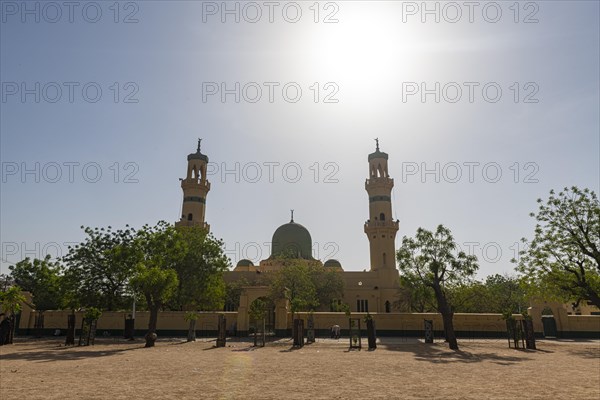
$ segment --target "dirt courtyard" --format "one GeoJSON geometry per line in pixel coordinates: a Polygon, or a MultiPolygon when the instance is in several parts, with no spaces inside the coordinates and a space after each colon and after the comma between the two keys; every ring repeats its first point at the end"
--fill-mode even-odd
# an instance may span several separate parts
{"type": "Polygon", "coordinates": [[[348,351],[348,340],[321,339],[300,349],[291,349],[291,340],[277,340],[262,348],[254,348],[249,341],[229,340],[226,348],[215,348],[213,340],[203,339],[188,343],[183,339],[159,339],[155,348],[145,349],[141,338],[134,342],[110,338],[98,338],[94,346],[66,348],[62,344],[64,339],[17,339],[14,345],[0,346],[0,399],[324,399],[382,399],[441,398],[496,399],[520,398],[535,399],[600,399],[600,341],[562,341],[539,340],[535,351],[509,349],[505,340],[464,340],[459,342],[461,351],[451,352],[444,343],[425,344],[416,339],[394,338],[380,338],[377,351],[357,350],[348,351]]]}

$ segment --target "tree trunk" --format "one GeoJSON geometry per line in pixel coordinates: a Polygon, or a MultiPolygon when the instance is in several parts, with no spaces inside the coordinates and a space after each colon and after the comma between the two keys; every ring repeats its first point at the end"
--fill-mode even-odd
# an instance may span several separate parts
{"type": "Polygon", "coordinates": [[[436,297],[438,304],[438,310],[442,315],[443,322],[446,339],[449,344],[449,348],[453,350],[459,350],[453,326],[453,313],[441,288],[438,284],[433,287],[436,297]]]}
{"type": "Polygon", "coordinates": [[[586,283],[586,285],[585,289],[588,295],[588,299],[587,300],[597,307],[600,308],[600,295],[597,293],[586,283]]]}
{"type": "Polygon", "coordinates": [[[9,330],[8,332],[6,344],[13,344],[13,340],[14,334],[16,327],[16,318],[14,314],[12,314],[9,319],[9,330]]]}
{"type": "Polygon", "coordinates": [[[148,328],[148,332],[145,337],[146,342],[145,347],[154,347],[157,336],[156,332],[159,307],[158,305],[150,305],[150,316],[148,328]]]}
{"type": "Polygon", "coordinates": [[[292,310],[292,338],[295,338],[296,336],[296,327],[294,323],[295,317],[295,312],[296,311],[292,310]]]}
{"type": "Polygon", "coordinates": [[[196,324],[196,320],[195,319],[191,319],[189,322],[189,327],[188,331],[187,342],[195,341],[196,339],[196,332],[195,328],[196,324]]]}

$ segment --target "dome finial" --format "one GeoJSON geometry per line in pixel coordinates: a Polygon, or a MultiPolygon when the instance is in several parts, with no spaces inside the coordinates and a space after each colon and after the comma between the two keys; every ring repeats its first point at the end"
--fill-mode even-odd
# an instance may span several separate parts
{"type": "Polygon", "coordinates": [[[291,221],[289,222],[293,223],[294,222],[293,215],[294,211],[293,209],[289,210],[291,211],[291,221]]]}
{"type": "Polygon", "coordinates": [[[379,151],[379,142],[378,138],[375,138],[376,144],[376,151],[379,151]]]}
{"type": "Polygon", "coordinates": [[[203,139],[199,138],[198,139],[197,153],[198,153],[202,152],[200,151],[201,147],[201,140],[203,139]]]}

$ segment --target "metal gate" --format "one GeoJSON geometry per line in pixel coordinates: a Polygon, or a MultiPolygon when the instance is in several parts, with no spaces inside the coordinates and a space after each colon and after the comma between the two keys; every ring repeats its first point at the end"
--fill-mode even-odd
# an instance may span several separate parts
{"type": "Polygon", "coordinates": [[[557,336],[557,331],[556,322],[553,316],[542,316],[543,329],[544,337],[552,337],[556,338],[557,336]]]}

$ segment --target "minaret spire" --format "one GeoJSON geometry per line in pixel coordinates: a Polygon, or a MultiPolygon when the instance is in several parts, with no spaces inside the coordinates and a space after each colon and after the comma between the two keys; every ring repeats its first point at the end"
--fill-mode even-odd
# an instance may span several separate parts
{"type": "Polygon", "coordinates": [[[291,211],[291,221],[289,222],[293,223],[294,222],[293,213],[294,215],[294,211],[293,209],[289,210],[291,211]]]}
{"type": "Polygon", "coordinates": [[[369,239],[370,249],[371,271],[381,271],[392,275],[397,273],[395,259],[395,237],[399,227],[398,221],[393,221],[391,194],[394,183],[388,172],[388,154],[380,151],[378,138],[376,138],[376,151],[368,155],[369,169],[369,177],[364,184],[369,196],[369,219],[364,226],[364,231],[369,239]]]}
{"type": "Polygon", "coordinates": [[[210,182],[206,179],[207,171],[208,157],[200,152],[202,139],[198,138],[197,151],[188,155],[187,158],[188,164],[186,178],[181,180],[181,187],[183,191],[183,198],[182,215],[180,220],[176,222],[176,226],[194,226],[199,225],[209,231],[209,226],[205,221],[205,212],[206,198],[207,194],[210,190],[210,182]]]}

